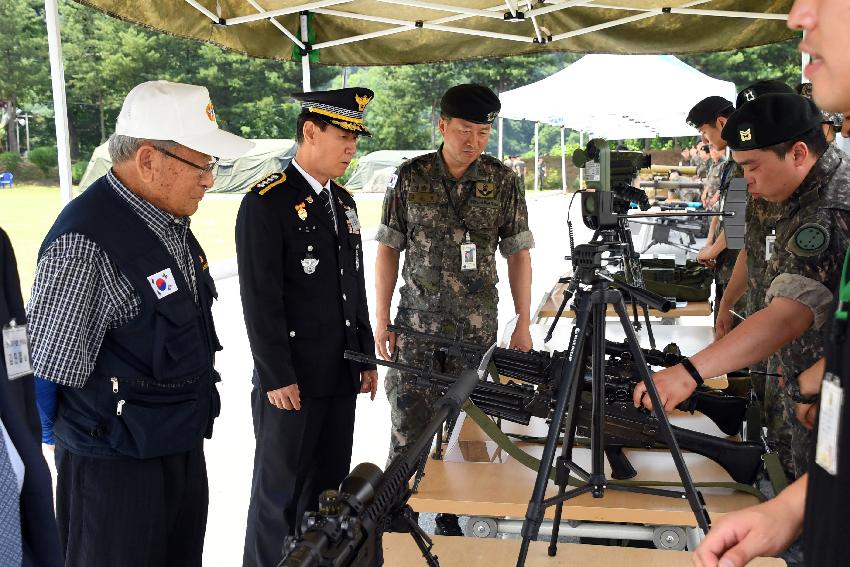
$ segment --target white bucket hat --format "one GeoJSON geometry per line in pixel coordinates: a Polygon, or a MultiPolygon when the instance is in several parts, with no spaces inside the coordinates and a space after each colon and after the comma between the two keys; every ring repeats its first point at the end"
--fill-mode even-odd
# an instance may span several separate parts
{"type": "Polygon", "coordinates": [[[207,88],[199,86],[159,80],[142,83],[133,88],[126,97],[117,120],[115,134],[150,140],[172,140],[189,148],[214,157],[231,159],[239,157],[254,147],[253,142],[220,129],[217,123],[215,113],[207,88]]]}

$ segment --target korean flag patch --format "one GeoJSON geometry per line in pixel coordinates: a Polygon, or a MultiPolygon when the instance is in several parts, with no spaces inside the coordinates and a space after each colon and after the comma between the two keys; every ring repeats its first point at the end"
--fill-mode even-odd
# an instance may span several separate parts
{"type": "Polygon", "coordinates": [[[170,268],[167,268],[163,270],[147,277],[147,279],[157,298],[157,299],[161,299],[179,290],[170,268]]]}

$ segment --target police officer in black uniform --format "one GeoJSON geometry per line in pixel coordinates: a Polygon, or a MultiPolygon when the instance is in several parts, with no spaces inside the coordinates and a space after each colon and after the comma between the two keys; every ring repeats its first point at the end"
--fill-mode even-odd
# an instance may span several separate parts
{"type": "Polygon", "coordinates": [[[252,406],[256,443],[254,468],[243,561],[245,567],[275,566],[281,558],[284,538],[298,530],[305,510],[316,510],[319,492],[338,486],[349,470],[353,435],[356,393],[371,393],[373,400],[377,385],[376,366],[349,362],[342,356],[346,349],[374,354],[374,341],[366,299],[361,231],[354,198],[333,180],[344,172],[353,157],[359,135],[370,135],[363,122],[363,112],[374,92],[360,87],[336,90],[292,95],[303,104],[296,131],[297,153],[290,166],[257,182],[243,200],[237,217],[236,236],[240,286],[246,326],[254,360],[252,406]]]}

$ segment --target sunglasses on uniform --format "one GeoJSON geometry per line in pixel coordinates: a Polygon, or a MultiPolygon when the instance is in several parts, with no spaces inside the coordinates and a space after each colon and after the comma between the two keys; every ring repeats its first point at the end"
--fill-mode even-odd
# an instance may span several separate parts
{"type": "Polygon", "coordinates": [[[199,170],[200,170],[199,177],[206,173],[212,173],[220,158],[212,158],[206,165],[199,165],[157,146],[151,146],[156,150],[165,155],[199,170]]]}

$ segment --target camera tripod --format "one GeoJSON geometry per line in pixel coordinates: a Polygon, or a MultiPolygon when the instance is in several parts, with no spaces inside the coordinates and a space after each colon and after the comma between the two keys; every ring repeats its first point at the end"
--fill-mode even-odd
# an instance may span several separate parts
{"type": "Polygon", "coordinates": [[[564,304],[575,295],[577,317],[568,348],[569,363],[564,367],[538,472],[522,529],[522,540],[516,567],[524,567],[530,542],[537,538],[546,507],[556,506],[553,529],[548,552],[550,556],[556,555],[559,526],[564,502],[588,492],[595,498],[602,498],[606,490],[618,490],[687,500],[699,526],[704,532],[708,531],[710,521],[702,496],[695,488],[642,353],[635,333],[630,324],[621,292],[611,285],[628,290],[632,297],[661,310],[666,300],[654,294],[614,281],[601,271],[602,253],[611,251],[612,246],[596,242],[575,247],[572,258],[576,270],[569,289],[565,293],[564,304]],[[605,316],[608,305],[612,305],[618,314],[633,358],[652,402],[660,433],[672,456],[684,489],[680,491],[609,483],[604,471],[605,375],[605,316]],[[580,385],[589,359],[592,368],[591,471],[587,472],[572,461],[581,393],[580,385]],[[558,494],[552,498],[545,498],[549,474],[554,461],[558,494]],[[571,471],[582,481],[582,485],[567,491],[571,471]],[[560,456],[554,457],[563,424],[565,433],[560,456]],[[579,288],[580,284],[591,286],[589,290],[579,288]]]}

